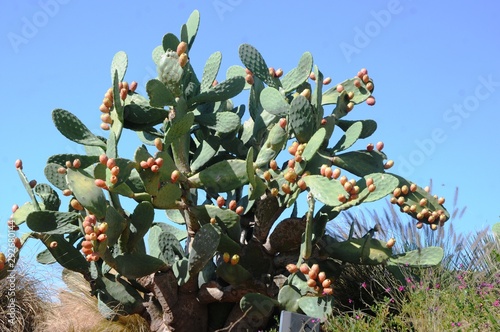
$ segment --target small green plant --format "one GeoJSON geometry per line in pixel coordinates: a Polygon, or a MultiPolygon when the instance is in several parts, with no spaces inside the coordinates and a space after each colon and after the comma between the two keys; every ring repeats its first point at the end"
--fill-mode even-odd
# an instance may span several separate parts
{"type": "Polygon", "coordinates": [[[86,154],[57,154],[48,158],[44,173],[51,185],[29,183],[18,161],[16,168],[32,200],[13,213],[15,225],[28,224],[31,237],[41,240],[47,248],[36,259],[43,264],[58,263],[70,270],[81,273],[90,283],[102,314],[110,318],[116,317],[115,307],[118,303],[125,314],[140,314],[153,325],[184,331],[203,331],[222,328],[263,328],[277,308],[302,313],[323,320],[333,312],[332,284],[342,270],[342,263],[369,265],[389,264],[396,272],[400,266],[429,266],[438,264],[443,256],[442,248],[435,247],[393,255],[394,239],[376,240],[372,231],[357,239],[351,232],[347,239],[338,241],[325,232],[326,224],[351,207],[391,196],[391,201],[417,220],[417,229],[427,225],[434,230],[450,219],[443,200],[410,181],[387,171],[393,164],[383,151],[383,142],[367,144],[367,149],[347,151],[353,144],[372,135],[378,126],[374,120],[345,120],[357,104],[375,105],[374,82],[365,69],[329,89],[325,89],[332,79],[324,77],[309,52],[303,54],[296,67],[285,74],[268,66],[260,52],[249,44],[240,45],[239,53],[243,66],[230,66],[221,82],[217,81],[222,58],[220,52],[212,53],[206,62],[200,80],[194,71],[188,55],[196,40],[200,14],[195,10],[181,29],[180,37],[168,32],[153,53],[159,76],[146,84],[147,97],[136,93],[137,83],[124,81],[128,60],[125,52],[117,52],[111,63],[111,87],[105,94],[100,110],[103,129],[110,133],[106,138],[94,134],[71,112],[61,109],[52,111],[53,122],[62,135],[85,148],[86,154]],[[135,131],[142,143],[130,159],[124,158],[118,144],[124,129],[135,131]],[[248,106],[233,104],[232,98],[244,91],[249,90],[248,106]],[[183,226],[184,230],[156,220],[158,211],[164,211],[171,222],[183,226]],[[67,213],[60,210],[59,192],[71,198],[67,213]],[[306,196],[307,211],[299,216],[297,202],[306,196]],[[135,205],[130,213],[121,204],[135,205]],[[241,123],[247,108],[250,117],[241,123]],[[329,144],[335,133],[337,137],[336,144],[329,144]],[[282,214],[291,207],[291,215],[282,214]]]}

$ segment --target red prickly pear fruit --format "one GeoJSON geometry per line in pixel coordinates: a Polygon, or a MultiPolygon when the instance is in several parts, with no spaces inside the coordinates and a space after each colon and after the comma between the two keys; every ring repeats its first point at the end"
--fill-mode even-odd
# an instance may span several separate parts
{"type": "Polygon", "coordinates": [[[354,84],[355,87],[360,88],[361,86],[361,81],[359,79],[355,79],[353,84],[354,84]]]}
{"type": "Polygon", "coordinates": [[[327,85],[331,83],[332,80],[331,77],[326,77],[323,81],[323,85],[327,85]]]}
{"type": "Polygon", "coordinates": [[[346,176],[342,176],[339,178],[339,182],[343,185],[347,182],[348,182],[348,180],[346,176]]]}
{"type": "Polygon", "coordinates": [[[86,260],[90,262],[95,262],[99,260],[100,259],[100,255],[98,253],[94,252],[90,253],[92,254],[87,255],[86,260]]]}
{"type": "Polygon", "coordinates": [[[149,157],[147,160],[148,167],[151,168],[154,164],[155,166],[155,159],[153,157],[149,157]]]}
{"type": "Polygon", "coordinates": [[[73,198],[70,202],[71,207],[76,210],[78,211],[82,211],[84,208],[81,204],[77,199],[73,198]]]}
{"type": "Polygon", "coordinates": [[[0,263],[5,263],[6,261],[6,257],[4,253],[0,252],[0,263]]]}
{"type": "Polygon", "coordinates": [[[421,222],[417,222],[416,227],[417,229],[421,229],[423,227],[423,223],[421,222]]]}
{"type": "Polygon", "coordinates": [[[353,189],[353,185],[349,182],[346,182],[343,186],[345,191],[349,192],[353,189]]]}
{"type": "Polygon", "coordinates": [[[104,122],[100,124],[100,128],[103,130],[107,131],[110,130],[111,127],[110,126],[108,123],[104,123],[104,122]]]}
{"type": "Polygon", "coordinates": [[[287,125],[287,121],[286,118],[280,118],[279,122],[279,126],[283,129],[285,129],[287,125]]]}
{"type": "Polygon", "coordinates": [[[279,78],[283,75],[283,71],[280,67],[279,69],[277,69],[275,73],[275,77],[279,78]]]}
{"type": "Polygon", "coordinates": [[[90,241],[96,241],[97,239],[97,234],[94,232],[93,232],[89,234],[88,233],[90,241]]]}
{"type": "Polygon", "coordinates": [[[275,77],[276,72],[274,68],[275,67],[269,67],[268,70],[269,74],[271,77],[275,77]]]}
{"type": "Polygon", "coordinates": [[[91,254],[93,252],[93,248],[82,248],[81,251],[85,256],[86,254],[86,256],[91,254]]]}
{"type": "Polygon", "coordinates": [[[303,191],[307,189],[307,185],[305,181],[303,179],[299,179],[297,182],[297,186],[303,191]]]}
{"type": "Polygon", "coordinates": [[[324,272],[320,272],[319,274],[318,272],[318,277],[317,277],[319,282],[322,283],[326,280],[326,273],[324,272]]]}
{"type": "Polygon", "coordinates": [[[309,266],[305,263],[302,263],[299,269],[303,274],[308,274],[310,270],[309,266]]]}
{"type": "Polygon", "coordinates": [[[229,209],[234,211],[237,207],[237,203],[236,200],[231,200],[228,205],[228,207],[229,209]]]}
{"type": "Polygon", "coordinates": [[[301,155],[297,153],[294,158],[295,162],[298,163],[302,162],[303,160],[303,159],[302,155],[301,155]]]}
{"type": "Polygon", "coordinates": [[[110,113],[111,109],[110,111],[110,108],[103,104],[101,104],[99,108],[99,110],[103,113],[108,114],[106,113],[110,113]]]}
{"type": "Polygon", "coordinates": [[[185,42],[183,41],[178,44],[176,52],[178,56],[180,56],[186,52],[188,47],[188,44],[185,42]]]}
{"type": "Polygon", "coordinates": [[[118,176],[120,172],[120,168],[118,166],[114,166],[111,170],[111,174],[115,176],[118,176]]]}
{"type": "Polygon", "coordinates": [[[49,247],[53,249],[56,248],[57,248],[58,244],[56,241],[52,241],[49,245],[49,247]]]}
{"type": "Polygon", "coordinates": [[[367,178],[366,181],[366,185],[368,186],[374,183],[373,178],[367,178]]]}
{"type": "Polygon", "coordinates": [[[182,68],[187,64],[188,60],[188,55],[185,53],[184,53],[179,56],[179,64],[182,68]]]}
{"type": "Polygon", "coordinates": [[[247,68],[245,68],[245,71],[247,75],[253,75],[253,73],[247,68]]]}
{"type": "Polygon", "coordinates": [[[15,204],[14,204],[11,209],[12,213],[14,213],[19,209],[19,205],[15,204]]]}
{"type": "Polygon", "coordinates": [[[372,82],[368,82],[366,85],[367,90],[371,92],[372,91],[373,91],[374,86],[372,82]]]}
{"type": "Polygon", "coordinates": [[[376,101],[374,97],[372,96],[371,96],[367,98],[366,101],[367,105],[371,106],[375,105],[376,101]]]}
{"type": "Polygon", "coordinates": [[[398,187],[394,189],[393,193],[394,197],[398,198],[401,194],[402,192],[401,188],[398,187]]]}
{"type": "Polygon", "coordinates": [[[330,287],[332,282],[331,279],[325,279],[322,283],[322,287],[325,288],[325,289],[330,287]]]}
{"type": "Polygon", "coordinates": [[[125,89],[128,93],[129,87],[129,86],[127,82],[125,81],[123,81],[122,84],[122,89],[125,89]]]}
{"type": "Polygon", "coordinates": [[[423,207],[427,205],[427,200],[426,198],[422,198],[419,202],[419,204],[422,208],[423,207]]]}
{"type": "Polygon", "coordinates": [[[287,164],[289,169],[290,167],[291,169],[295,167],[295,159],[290,159],[287,164]]]}
{"type": "Polygon", "coordinates": [[[64,196],[68,196],[72,195],[72,191],[69,189],[64,189],[62,193],[63,193],[64,196]]]}
{"type": "Polygon", "coordinates": [[[321,125],[323,126],[327,124],[327,120],[324,118],[322,119],[321,120],[321,125]]]}
{"type": "Polygon", "coordinates": [[[104,97],[106,98],[104,98],[102,103],[105,107],[110,108],[112,107],[113,103],[111,99],[104,97]]]}
{"type": "Polygon", "coordinates": [[[347,197],[343,194],[338,194],[338,201],[342,203],[345,203],[347,201],[347,197]]]}
{"type": "Polygon", "coordinates": [[[214,87],[218,85],[218,81],[216,80],[215,79],[212,83],[213,88],[214,87]]]}
{"type": "Polygon", "coordinates": [[[293,168],[289,168],[287,172],[286,172],[284,176],[285,180],[291,183],[293,183],[295,182],[297,178],[297,174],[294,170],[293,168]]]}
{"type": "Polygon", "coordinates": [[[346,105],[347,111],[348,112],[352,111],[354,107],[354,103],[352,102],[350,102],[346,105]]]}
{"type": "Polygon", "coordinates": [[[329,165],[323,164],[320,168],[320,175],[325,176],[325,171],[328,166],[329,165]]]}
{"type": "Polygon", "coordinates": [[[360,73],[364,74],[362,75],[367,75],[368,73],[367,69],[366,68],[362,68],[360,71],[360,73]]]}
{"type": "Polygon", "coordinates": [[[347,95],[349,100],[352,100],[350,99],[354,98],[354,92],[350,91],[347,93],[347,95]]]}
{"type": "Polygon", "coordinates": [[[72,164],[72,166],[76,169],[80,168],[81,166],[81,160],[79,159],[75,159],[72,164]]]}
{"type": "Polygon", "coordinates": [[[277,197],[279,194],[279,190],[276,188],[272,188],[270,191],[271,195],[275,197],[277,197]]]}
{"type": "Polygon", "coordinates": [[[409,189],[407,185],[403,185],[401,188],[401,191],[403,195],[407,195],[409,193],[409,189]]]}
{"type": "Polygon", "coordinates": [[[438,229],[438,225],[436,224],[430,224],[430,227],[432,231],[434,231],[438,229]]]}
{"type": "Polygon", "coordinates": [[[371,143],[367,144],[366,150],[369,151],[373,151],[374,147],[375,146],[371,143]]]}
{"type": "Polygon", "coordinates": [[[138,83],[136,81],[132,81],[130,85],[130,91],[135,92],[138,86],[138,83]]]}
{"type": "Polygon", "coordinates": [[[5,267],[5,262],[0,262],[0,271],[2,271],[5,267]]]}
{"type": "Polygon", "coordinates": [[[299,269],[296,264],[291,263],[287,265],[286,268],[290,274],[295,273],[299,271],[299,269]]]}
{"type": "Polygon", "coordinates": [[[106,154],[101,154],[99,157],[99,162],[104,165],[107,165],[108,158],[106,154]]]}
{"type": "Polygon", "coordinates": [[[151,166],[151,168],[150,168],[153,173],[155,173],[159,172],[160,167],[159,166],[155,164],[156,165],[151,166]]]}
{"type": "Polygon", "coordinates": [[[336,91],[340,93],[343,91],[344,91],[344,87],[340,84],[336,86],[336,91]]]}
{"type": "Polygon", "coordinates": [[[120,91],[120,99],[124,101],[126,99],[128,92],[128,90],[124,88],[123,87],[120,91]]]}
{"type": "Polygon", "coordinates": [[[99,232],[104,233],[107,231],[108,227],[108,226],[107,222],[102,222],[98,227],[99,232]]]}
{"type": "Polygon", "coordinates": [[[319,274],[320,271],[319,266],[318,264],[314,264],[311,266],[311,270],[315,272],[317,274],[315,275],[319,274]]]}
{"type": "Polygon", "coordinates": [[[296,141],[294,142],[293,142],[291,146],[288,148],[288,152],[292,155],[295,156],[296,152],[297,154],[297,149],[299,145],[300,144],[296,141]]]}
{"type": "Polygon", "coordinates": [[[84,229],[85,234],[88,234],[89,235],[93,233],[94,229],[92,226],[86,226],[84,229]]]}
{"type": "Polygon", "coordinates": [[[37,182],[36,180],[31,180],[29,183],[30,188],[32,188],[32,189],[36,186],[37,182]]]}
{"type": "Polygon", "coordinates": [[[116,160],[114,158],[110,158],[108,159],[106,164],[107,168],[111,170],[112,168],[116,166],[116,160]]]}
{"type": "Polygon", "coordinates": [[[112,184],[116,184],[118,181],[118,177],[114,175],[111,175],[110,178],[110,183],[112,184]]]}
{"type": "Polygon", "coordinates": [[[66,169],[67,168],[71,168],[72,166],[72,162],[68,160],[68,161],[65,162],[66,169]]]}
{"type": "Polygon", "coordinates": [[[63,175],[67,173],[67,171],[65,167],[59,167],[57,171],[58,173],[63,175]]]}
{"type": "Polygon", "coordinates": [[[148,163],[146,162],[148,161],[141,161],[140,163],[140,167],[144,169],[148,169],[149,167],[148,163]]]}
{"type": "Polygon", "coordinates": [[[428,194],[430,192],[430,188],[431,187],[428,186],[424,187],[424,192],[425,190],[428,194]]]}
{"type": "Polygon", "coordinates": [[[381,141],[380,141],[376,143],[376,148],[377,150],[382,151],[384,147],[384,143],[381,141]]]}
{"type": "Polygon", "coordinates": [[[247,74],[245,78],[247,84],[248,83],[249,85],[253,85],[254,83],[254,77],[252,75],[248,74],[247,74]]]}
{"type": "Polygon", "coordinates": [[[397,198],[397,204],[399,205],[403,205],[405,202],[405,200],[403,196],[401,196],[397,198]]]}
{"type": "Polygon", "coordinates": [[[14,244],[17,249],[21,249],[22,246],[21,241],[18,237],[15,237],[14,240],[14,244]]]}
{"type": "Polygon", "coordinates": [[[390,199],[390,203],[395,204],[397,203],[397,198],[395,197],[391,197],[390,199]]]}
{"type": "Polygon", "coordinates": [[[369,76],[366,74],[365,73],[362,77],[362,80],[365,84],[369,82],[369,76]]]}
{"type": "Polygon", "coordinates": [[[238,206],[235,210],[235,211],[238,215],[242,215],[244,212],[244,207],[242,206],[238,206]]]}
{"type": "Polygon", "coordinates": [[[290,194],[291,193],[291,189],[289,184],[287,183],[283,183],[281,187],[282,191],[286,194],[290,194]]]}
{"type": "Polygon", "coordinates": [[[307,280],[307,285],[312,288],[314,288],[317,284],[316,280],[312,278],[311,278],[307,280]]]}
{"type": "Polygon", "coordinates": [[[216,218],[212,217],[211,219],[210,217],[210,224],[215,225],[217,222],[216,218]]]}
{"type": "Polygon", "coordinates": [[[231,259],[231,257],[229,253],[227,252],[226,251],[223,255],[223,260],[225,263],[229,263],[231,259]]]}
{"type": "Polygon", "coordinates": [[[316,80],[316,76],[314,72],[312,72],[309,74],[309,78],[314,81],[316,80]]]}
{"type": "Polygon", "coordinates": [[[340,177],[341,171],[339,168],[335,168],[332,172],[332,176],[330,176],[334,179],[338,179],[340,177]]]}
{"type": "Polygon", "coordinates": [[[218,196],[216,200],[218,207],[221,208],[223,207],[225,203],[225,199],[221,196],[218,196]]]}
{"type": "Polygon", "coordinates": [[[163,142],[161,138],[157,137],[156,139],[155,137],[154,143],[155,147],[160,151],[164,150],[163,149],[163,142]]]}
{"type": "Polygon", "coordinates": [[[387,241],[386,246],[386,247],[390,249],[395,245],[396,241],[396,239],[395,238],[391,238],[387,241]]]}
{"type": "Polygon", "coordinates": [[[113,101],[113,88],[109,88],[106,92],[104,96],[112,101],[113,101]]]}
{"type": "Polygon", "coordinates": [[[102,122],[108,124],[112,124],[113,122],[113,121],[110,114],[108,113],[103,113],[100,117],[102,122]]]}
{"type": "Polygon", "coordinates": [[[174,170],[173,172],[172,170],[171,177],[171,181],[172,183],[176,183],[178,180],[181,174],[180,171],[176,170],[174,170]]]}
{"type": "Polygon", "coordinates": [[[277,170],[277,164],[276,160],[271,160],[270,163],[270,168],[273,170],[277,170]]]}
{"type": "Polygon", "coordinates": [[[357,76],[357,77],[361,79],[362,78],[364,74],[360,71],[358,71],[357,76]]]}
{"type": "Polygon", "coordinates": [[[306,88],[307,89],[305,89],[299,94],[301,95],[305,97],[305,98],[309,100],[311,96],[311,90],[306,88]]]}
{"type": "Polygon", "coordinates": [[[99,236],[98,234],[97,241],[102,242],[106,240],[107,239],[107,235],[105,234],[100,234],[99,236]]]}
{"type": "Polygon", "coordinates": [[[329,179],[332,178],[333,174],[333,171],[331,167],[326,167],[324,171],[324,176],[329,179]]]}
{"type": "Polygon", "coordinates": [[[333,288],[329,287],[327,287],[323,289],[323,294],[328,295],[332,295],[333,293],[333,288]]]}
{"type": "Polygon", "coordinates": [[[270,181],[271,179],[271,173],[269,171],[265,171],[263,174],[263,176],[266,181],[270,181]]]}
{"type": "Polygon", "coordinates": [[[158,167],[162,167],[164,162],[164,159],[160,157],[158,158],[156,158],[155,161],[156,165],[158,165],[158,167]]]}
{"type": "Polygon", "coordinates": [[[394,164],[394,160],[388,160],[384,165],[384,169],[391,169],[389,168],[393,167],[394,164]]]}
{"type": "Polygon", "coordinates": [[[443,197],[439,197],[438,200],[438,204],[442,205],[443,204],[445,203],[445,198],[443,197]]]}
{"type": "Polygon", "coordinates": [[[92,248],[93,246],[92,242],[88,240],[85,240],[81,242],[82,249],[83,248],[92,248]]]}
{"type": "Polygon", "coordinates": [[[98,187],[105,189],[107,188],[107,185],[105,181],[101,179],[96,179],[95,181],[95,185],[98,187]]]}
{"type": "Polygon", "coordinates": [[[239,255],[238,254],[234,254],[231,258],[230,263],[232,264],[230,265],[234,265],[238,264],[238,263],[240,259],[239,255]]]}

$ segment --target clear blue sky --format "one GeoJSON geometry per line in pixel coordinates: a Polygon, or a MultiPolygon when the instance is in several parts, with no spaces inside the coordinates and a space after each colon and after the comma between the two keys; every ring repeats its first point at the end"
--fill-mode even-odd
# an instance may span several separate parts
{"type": "MultiPolygon", "coordinates": [[[[0,12],[0,85],[1,103],[0,140],[0,174],[4,188],[0,193],[0,219],[3,224],[8,220],[12,203],[23,204],[28,198],[14,169],[14,160],[23,159],[27,175],[44,183],[43,169],[46,159],[53,154],[67,152],[82,152],[77,146],[60,135],[52,124],[51,111],[56,108],[64,108],[79,116],[90,129],[102,135],[98,109],[104,93],[110,85],[110,63],[114,54],[122,49],[130,56],[126,80],[139,82],[139,92],[144,92],[144,84],[157,74],[150,54],[168,31],[179,35],[180,27],[194,9],[199,9],[201,16],[200,30],[189,58],[200,74],[206,60],[214,51],[221,51],[224,57],[219,81],[224,79],[225,68],[239,63],[238,46],[242,43],[251,43],[263,54],[268,64],[287,71],[294,67],[303,52],[310,51],[321,71],[335,83],[355,75],[360,68],[367,67],[375,82],[376,107],[359,106],[349,115],[350,119],[372,118],[378,122],[379,128],[370,141],[385,141],[385,153],[395,162],[394,171],[424,186],[433,178],[434,193],[448,198],[447,208],[451,209],[455,187],[460,188],[459,205],[468,207],[463,218],[454,224],[459,230],[468,231],[479,229],[499,221],[500,209],[496,177],[499,166],[500,78],[499,3],[484,0],[471,3],[428,1],[401,1],[311,2],[228,0],[199,1],[79,2],[72,0],[43,0],[39,1],[5,1],[0,12]]],[[[139,141],[122,148],[122,156],[130,158],[139,141]]],[[[6,238],[2,229],[0,240],[4,246],[6,238]]],[[[354,146],[361,149],[368,142],[364,141],[354,146]]]]}

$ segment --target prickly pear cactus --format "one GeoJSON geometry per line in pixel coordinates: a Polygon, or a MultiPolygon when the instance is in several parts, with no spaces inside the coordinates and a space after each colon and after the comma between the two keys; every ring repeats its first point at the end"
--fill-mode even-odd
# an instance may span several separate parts
{"type": "MultiPolygon", "coordinates": [[[[355,120],[354,106],[364,103],[372,107],[375,103],[373,81],[366,69],[330,88],[331,77],[324,77],[308,51],[303,54],[296,67],[284,74],[283,69],[268,67],[262,54],[253,46],[245,44],[238,49],[243,66],[231,66],[225,78],[218,82],[222,55],[218,51],[204,59],[188,58],[199,28],[199,14],[196,10],[182,27],[180,37],[168,32],[153,53],[159,76],[146,83],[144,96],[136,93],[137,83],[124,81],[128,64],[126,52],[119,51],[111,62],[111,87],[105,93],[100,109],[101,128],[109,133],[106,138],[94,133],[71,112],[57,108],[52,114],[54,124],[64,137],[83,147],[87,154],[58,154],[48,158],[44,171],[49,184],[36,184],[24,175],[20,160],[15,164],[31,201],[13,211],[11,227],[25,223],[31,231],[29,237],[41,240],[47,248],[36,259],[43,264],[58,263],[67,269],[81,273],[91,284],[104,316],[112,318],[112,308],[118,306],[129,313],[139,313],[151,321],[151,326],[166,326],[168,330],[199,331],[226,327],[262,329],[276,308],[298,312],[324,320],[331,312],[335,301],[332,286],[344,263],[373,265],[377,264],[423,266],[438,264],[442,257],[434,247],[420,253],[393,254],[391,241],[375,238],[373,233],[339,242],[325,233],[325,226],[344,210],[389,196],[392,202],[416,219],[416,227],[440,228],[449,218],[443,199],[434,196],[411,181],[387,172],[394,164],[383,151],[383,143],[367,143],[366,149],[352,150],[354,144],[371,136],[377,128],[375,120],[355,120]],[[122,130],[134,130],[140,141],[136,150],[122,155],[134,155],[128,159],[118,154],[122,130]],[[249,89],[248,109],[250,117],[243,123],[245,105],[235,106],[231,98],[240,94],[249,89]],[[199,78],[191,65],[193,61],[206,64],[199,78]],[[60,193],[70,201],[66,212],[61,208],[60,193]],[[300,203],[308,207],[305,215],[297,215],[300,203]],[[130,213],[122,201],[134,207],[130,213]]],[[[5,277],[8,260],[0,254],[0,276],[5,277]]]]}

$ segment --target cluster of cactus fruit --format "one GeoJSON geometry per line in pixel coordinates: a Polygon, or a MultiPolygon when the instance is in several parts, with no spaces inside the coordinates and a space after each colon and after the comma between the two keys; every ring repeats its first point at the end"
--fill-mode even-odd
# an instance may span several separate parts
{"type": "Polygon", "coordinates": [[[95,135],[72,113],[58,108],[52,112],[53,122],[62,135],[85,148],[86,154],[60,154],[49,157],[44,173],[51,184],[30,184],[19,165],[17,170],[32,200],[14,212],[12,219],[16,226],[25,222],[31,231],[30,237],[40,239],[48,248],[36,257],[41,264],[60,263],[63,267],[83,274],[91,283],[103,314],[109,315],[118,303],[127,313],[140,313],[152,321],[159,319],[169,326],[192,331],[221,328],[233,324],[256,324],[252,329],[263,325],[276,309],[285,309],[323,319],[331,312],[334,299],[332,284],[341,273],[343,263],[423,266],[439,264],[443,250],[436,248],[393,255],[394,239],[378,240],[371,231],[364,237],[339,242],[324,232],[326,224],[346,209],[391,195],[402,211],[416,218],[418,226],[427,222],[433,229],[450,218],[442,200],[403,178],[386,171],[394,164],[382,151],[384,143],[370,144],[363,150],[345,151],[359,140],[371,136],[376,130],[376,121],[342,119],[358,104],[374,105],[374,84],[366,69],[323,92],[323,86],[331,83],[331,77],[324,78],[309,52],[302,54],[297,67],[286,73],[268,66],[258,50],[247,44],[240,45],[239,53],[243,66],[230,66],[224,81],[217,81],[222,58],[221,52],[212,53],[206,62],[200,82],[188,58],[199,26],[199,14],[195,10],[181,30],[180,39],[172,33],[165,34],[161,45],[152,51],[159,77],[146,83],[147,98],[136,92],[137,84],[123,81],[128,63],[126,54],[118,51],[111,64],[112,86],[106,93],[100,107],[102,128],[110,133],[107,138],[95,135]],[[118,156],[118,145],[123,129],[133,130],[142,142],[131,160],[118,156]],[[249,91],[248,105],[235,106],[231,99],[245,90],[249,91]],[[61,212],[58,191],[71,198],[68,212],[61,212]],[[299,217],[299,196],[307,191],[307,212],[299,217]],[[174,225],[155,221],[157,210],[163,210],[174,225]],[[280,166],[278,160],[286,150],[292,157],[280,166]],[[158,278],[166,275],[176,282],[161,283],[158,278]],[[135,206],[130,213],[121,204],[125,201],[135,206]],[[241,123],[247,107],[250,117],[241,123]],[[339,140],[330,146],[334,132],[339,140]],[[326,113],[327,105],[335,105],[330,113],[326,113]],[[291,211],[287,218],[280,217],[286,211],[291,211]]]}

